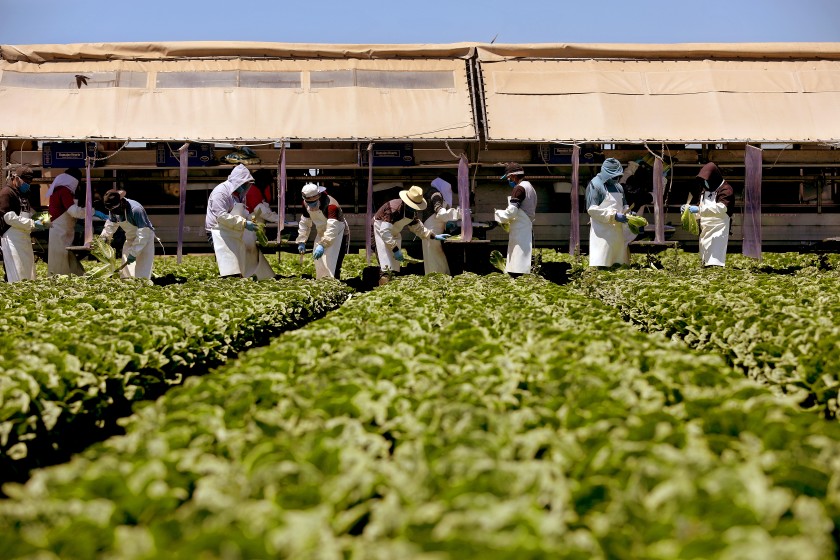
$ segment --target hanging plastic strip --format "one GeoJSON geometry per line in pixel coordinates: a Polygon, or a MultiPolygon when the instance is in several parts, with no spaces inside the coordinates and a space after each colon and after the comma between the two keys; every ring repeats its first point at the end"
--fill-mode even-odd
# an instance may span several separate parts
{"type": "Polygon", "coordinates": [[[570,212],[570,242],[569,251],[570,255],[577,256],[580,254],[580,220],[579,197],[579,166],[580,149],[578,145],[574,145],[572,151],[572,168],[570,198],[571,205],[570,212]]]}
{"type": "Polygon", "coordinates": [[[179,187],[179,215],[178,226],[177,249],[177,264],[181,264],[183,253],[183,241],[185,222],[185,213],[189,164],[188,150],[189,146],[189,142],[185,142],[179,149],[179,162],[180,166],[179,187]]]}
{"type": "Polygon", "coordinates": [[[457,182],[458,180],[458,188],[459,204],[461,209],[462,217],[461,237],[463,242],[470,242],[472,239],[472,217],[470,211],[470,195],[469,164],[465,154],[461,154],[459,161],[457,182]]]}
{"type": "Polygon", "coordinates": [[[744,203],[743,232],[743,255],[760,260],[762,256],[761,205],[762,159],[762,149],[747,145],[745,151],[745,180],[744,203]]]}
{"type": "Polygon", "coordinates": [[[365,238],[366,260],[368,266],[370,266],[372,253],[371,240],[373,233],[372,227],[373,227],[373,177],[373,141],[367,146],[368,156],[368,183],[366,209],[365,226],[365,238]]]}
{"type": "Polygon", "coordinates": [[[92,158],[88,157],[86,159],[86,195],[85,210],[84,233],[84,247],[90,247],[93,240],[93,227],[92,220],[93,216],[92,199],[92,187],[91,172],[92,158]]]}
{"type": "Polygon", "coordinates": [[[654,157],[653,176],[653,197],[654,207],[655,235],[654,239],[656,243],[665,243],[664,224],[664,188],[663,165],[663,160],[661,156],[654,157]]]}
{"type": "Polygon", "coordinates": [[[286,167],[286,143],[284,139],[281,143],[281,152],[278,164],[277,194],[278,206],[278,220],[277,233],[278,261],[281,257],[282,253],[280,249],[282,242],[281,236],[285,225],[286,205],[287,176],[286,167]]]}

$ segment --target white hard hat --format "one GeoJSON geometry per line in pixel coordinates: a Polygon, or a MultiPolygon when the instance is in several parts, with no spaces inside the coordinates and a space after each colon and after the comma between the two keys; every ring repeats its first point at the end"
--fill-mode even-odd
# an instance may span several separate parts
{"type": "Polygon", "coordinates": [[[326,187],[320,186],[312,183],[308,183],[303,186],[301,193],[304,198],[312,198],[326,191],[326,187]]]}

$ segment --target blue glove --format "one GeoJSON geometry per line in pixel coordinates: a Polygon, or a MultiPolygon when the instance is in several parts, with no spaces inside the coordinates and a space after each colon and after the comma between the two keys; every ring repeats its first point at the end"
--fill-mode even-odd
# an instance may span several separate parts
{"type": "Polygon", "coordinates": [[[690,206],[684,204],[680,207],[680,211],[681,213],[685,212],[686,207],[688,207],[689,211],[692,213],[698,213],[699,211],[699,207],[694,205],[690,205],[690,206]]]}
{"type": "Polygon", "coordinates": [[[110,220],[109,219],[109,215],[97,210],[98,211],[94,211],[93,216],[104,221],[110,220]]]}
{"type": "Polygon", "coordinates": [[[40,220],[36,220],[35,222],[34,220],[34,226],[36,230],[42,230],[46,229],[42,222],[40,220]]]}
{"type": "Polygon", "coordinates": [[[451,236],[448,234],[437,234],[439,235],[435,235],[434,239],[438,241],[444,241],[451,236]]]}
{"type": "Polygon", "coordinates": [[[316,260],[320,259],[323,255],[325,250],[323,246],[319,244],[317,244],[314,249],[313,252],[313,256],[315,260],[316,260]]]}
{"type": "Polygon", "coordinates": [[[298,246],[298,251],[300,254],[304,254],[306,252],[305,243],[299,243],[298,246]]]}
{"type": "Polygon", "coordinates": [[[617,222],[623,223],[627,223],[627,218],[625,214],[621,213],[616,213],[615,218],[617,222]]]}
{"type": "Polygon", "coordinates": [[[250,231],[256,231],[257,227],[256,223],[252,221],[246,221],[245,228],[250,231]]]}
{"type": "Polygon", "coordinates": [[[128,264],[134,263],[136,260],[136,256],[131,254],[129,254],[128,256],[127,254],[126,260],[128,264]]]}
{"type": "Polygon", "coordinates": [[[396,249],[394,252],[394,256],[398,262],[402,262],[404,260],[404,256],[400,249],[396,249]]]}

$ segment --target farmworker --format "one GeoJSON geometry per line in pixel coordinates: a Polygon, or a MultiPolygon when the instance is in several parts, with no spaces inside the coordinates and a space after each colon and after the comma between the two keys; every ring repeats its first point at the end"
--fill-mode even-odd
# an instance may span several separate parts
{"type": "Polygon", "coordinates": [[[122,190],[111,189],[104,194],[103,199],[104,206],[108,211],[107,220],[100,235],[103,240],[109,243],[118,228],[122,228],[125,234],[125,240],[122,251],[122,262],[128,264],[119,272],[122,278],[151,278],[154,259],[154,244],[155,238],[154,229],[143,206],[134,200],[126,198],[126,192],[122,190]]]}
{"type": "Polygon", "coordinates": [[[591,216],[589,265],[595,267],[609,267],[615,264],[629,264],[628,238],[623,230],[626,228],[628,208],[623,189],[618,180],[623,174],[622,164],[616,159],[608,158],[603,163],[600,171],[587,185],[585,196],[587,212],[591,216]]]}
{"type": "Polygon", "coordinates": [[[530,273],[533,241],[533,224],[535,217],[537,202],[537,195],[533,186],[525,179],[525,171],[520,164],[513,162],[506,163],[505,171],[501,178],[507,180],[508,184],[512,189],[511,195],[508,199],[508,207],[504,210],[495,210],[495,216],[497,221],[509,230],[509,238],[505,270],[508,274],[517,275],[530,273]]]}
{"type": "MultiPolygon", "coordinates": [[[[263,228],[266,222],[276,223],[279,219],[279,215],[270,209],[272,174],[266,170],[258,170],[253,174],[255,182],[246,190],[244,202],[235,202],[231,214],[243,217],[254,222],[258,228],[263,228]]],[[[274,278],[275,273],[262,251],[257,244],[257,232],[246,229],[242,233],[245,252],[244,277],[256,277],[258,281],[274,278]]]]}
{"type": "MultiPolygon", "coordinates": [[[[80,207],[75,199],[75,194],[82,176],[79,168],[70,168],[58,175],[52,182],[46,194],[49,200],[48,209],[50,217],[48,253],[48,274],[53,275],[59,274],[70,275],[84,275],[84,270],[74,252],[66,248],[73,245],[77,220],[85,218],[85,208],[80,207]]],[[[108,216],[97,210],[94,215],[106,221],[108,216]]]]}
{"type": "Polygon", "coordinates": [[[275,212],[271,210],[272,194],[275,187],[273,175],[270,171],[264,169],[260,169],[253,172],[254,182],[246,192],[245,200],[245,204],[247,211],[255,216],[256,221],[277,223],[279,219],[279,215],[275,212]]]}
{"type": "Polygon", "coordinates": [[[214,250],[221,277],[242,276],[246,273],[245,258],[246,253],[243,238],[243,230],[257,231],[256,223],[242,216],[233,214],[234,204],[243,202],[248,188],[255,182],[246,165],[239,164],[230,173],[228,179],[215,187],[209,196],[205,223],[205,227],[214,250]]]}
{"type": "MultiPolygon", "coordinates": [[[[461,208],[452,208],[453,200],[452,188],[451,184],[442,178],[438,177],[431,182],[432,189],[429,198],[432,214],[424,221],[424,226],[435,234],[443,234],[446,228],[446,222],[461,220],[461,208]]],[[[423,238],[421,242],[422,246],[424,269],[426,275],[436,272],[450,275],[450,268],[443,250],[442,244],[435,240],[423,238]]]]}
{"type": "MultiPolygon", "coordinates": [[[[731,219],[734,209],[734,190],[724,178],[716,163],[710,162],[703,166],[696,177],[700,185],[700,205],[688,205],[690,212],[698,215],[700,219],[699,255],[703,266],[725,266],[727,248],[731,219]]],[[[687,205],[682,205],[680,211],[684,212],[687,205]]]]}
{"type": "Polygon", "coordinates": [[[405,227],[422,239],[432,239],[441,242],[448,238],[449,234],[436,234],[421,223],[416,213],[422,211],[427,208],[427,202],[423,196],[423,189],[417,185],[399,192],[399,198],[387,202],[379,208],[374,217],[373,227],[377,254],[380,266],[380,276],[379,285],[385,285],[390,279],[390,273],[398,273],[400,269],[400,263],[406,259],[401,249],[402,238],[401,233],[405,227]]]}
{"type": "Polygon", "coordinates": [[[11,173],[6,184],[0,191],[0,249],[2,249],[5,279],[9,283],[35,279],[34,254],[30,235],[32,231],[44,229],[43,223],[30,218],[31,209],[27,194],[34,179],[34,174],[30,166],[22,166],[11,173]]]}
{"type": "Polygon", "coordinates": [[[349,227],[340,206],[334,198],[326,193],[326,188],[312,183],[307,183],[302,187],[303,209],[303,214],[300,220],[297,240],[299,254],[305,253],[305,246],[310,234],[312,225],[315,224],[316,234],[314,242],[313,256],[315,263],[316,278],[330,277],[340,279],[340,271],[345,256],[349,249],[350,238],[349,227]]]}

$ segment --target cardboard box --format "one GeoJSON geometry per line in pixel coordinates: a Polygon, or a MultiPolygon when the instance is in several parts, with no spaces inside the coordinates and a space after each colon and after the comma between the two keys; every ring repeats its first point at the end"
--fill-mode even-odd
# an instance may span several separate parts
{"type": "MultiPolygon", "coordinates": [[[[86,167],[86,157],[96,158],[97,154],[97,147],[96,142],[44,142],[42,146],[42,168],[69,168],[71,167],[82,168],[86,167]]],[[[93,161],[91,166],[96,166],[97,161],[93,161]]]]}
{"type": "MultiPolygon", "coordinates": [[[[188,157],[188,163],[190,167],[201,167],[215,164],[214,148],[212,144],[196,143],[190,143],[187,151],[188,157]]],[[[156,148],[156,165],[159,167],[180,167],[180,163],[178,159],[179,149],[183,144],[175,142],[158,142],[156,148]]]]}
{"type": "MultiPolygon", "coordinates": [[[[415,162],[413,152],[413,144],[409,143],[375,143],[372,152],[374,167],[397,166],[413,166],[415,162]]],[[[362,167],[368,167],[368,157],[367,144],[360,145],[359,156],[359,165],[362,167]]]]}

